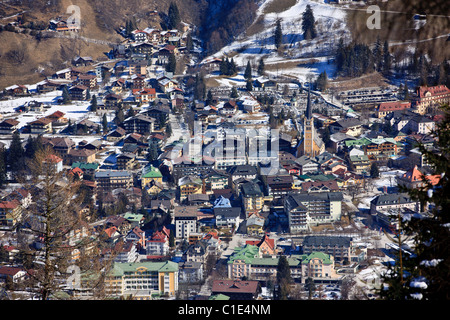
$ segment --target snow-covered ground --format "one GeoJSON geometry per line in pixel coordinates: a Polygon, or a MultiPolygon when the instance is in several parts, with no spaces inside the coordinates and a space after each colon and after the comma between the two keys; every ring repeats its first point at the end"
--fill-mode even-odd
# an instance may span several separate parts
{"type": "MultiPolygon", "coordinates": [[[[296,4],[282,12],[274,13],[264,13],[265,8],[273,0],[264,0],[258,10],[258,18],[263,20],[264,26],[263,31],[248,37],[242,35],[238,37],[236,41],[225,47],[214,55],[215,57],[232,56],[237,66],[245,66],[249,60],[256,64],[262,56],[267,67],[276,64],[276,70],[268,71],[267,75],[281,75],[285,73],[296,77],[302,82],[307,81],[310,75],[316,76],[325,70],[329,78],[334,78],[335,68],[329,61],[331,57],[331,50],[338,42],[340,38],[346,39],[350,38],[350,33],[345,24],[346,11],[335,5],[316,0],[298,0],[296,4]],[[318,37],[312,40],[305,40],[301,26],[303,13],[308,5],[312,8],[315,19],[318,37]],[[281,56],[277,53],[273,38],[276,22],[280,18],[283,35],[283,43],[287,48],[281,56]],[[297,65],[292,66],[292,62],[298,62],[297,65]],[[283,66],[283,64],[290,61],[289,65],[283,66]]],[[[224,81],[224,85],[233,83],[224,81]]]]}

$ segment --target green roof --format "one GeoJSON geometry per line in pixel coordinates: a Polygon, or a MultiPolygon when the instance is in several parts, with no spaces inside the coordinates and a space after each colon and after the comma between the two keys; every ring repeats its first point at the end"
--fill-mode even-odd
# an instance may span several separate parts
{"type": "Polygon", "coordinates": [[[144,215],[142,214],[137,214],[130,212],[126,212],[124,216],[125,219],[131,221],[139,222],[143,219],[144,215]]]}
{"type": "Polygon", "coordinates": [[[144,168],[142,176],[142,178],[161,178],[162,176],[162,175],[159,169],[154,167],[155,166],[151,166],[144,168]]]}
{"type": "Polygon", "coordinates": [[[323,264],[330,264],[332,263],[329,255],[322,252],[312,252],[311,254],[307,255],[303,255],[302,260],[302,264],[308,264],[312,259],[317,258],[321,260],[323,264]]]}
{"type": "MultiPolygon", "coordinates": [[[[255,258],[251,263],[252,265],[265,266],[277,266],[278,264],[279,259],[278,257],[276,258],[255,258]]],[[[301,263],[301,258],[299,257],[292,256],[288,258],[287,259],[288,265],[292,267],[295,266],[299,266],[301,263]]]]}
{"type": "Polygon", "coordinates": [[[215,295],[211,295],[208,300],[230,300],[230,297],[226,295],[222,294],[217,294],[215,295]]]}
{"type": "Polygon", "coordinates": [[[242,247],[236,247],[233,254],[229,257],[228,263],[230,264],[234,262],[236,260],[243,260],[246,264],[249,263],[258,255],[259,249],[257,246],[246,244],[248,245],[246,245],[242,247]]]}
{"type": "Polygon", "coordinates": [[[112,275],[117,276],[122,276],[126,273],[130,272],[134,273],[137,269],[142,267],[146,269],[151,272],[174,272],[178,271],[178,264],[174,262],[170,261],[164,262],[152,262],[130,263],[114,263],[114,266],[112,270],[112,275]]]}
{"type": "Polygon", "coordinates": [[[345,144],[347,147],[355,145],[366,145],[372,142],[370,140],[366,138],[362,138],[362,139],[351,140],[347,140],[346,139],[345,144]]]}
{"type": "Polygon", "coordinates": [[[96,170],[99,166],[99,164],[97,163],[89,163],[79,162],[76,162],[72,163],[72,169],[77,168],[77,167],[83,170],[96,170]]]}

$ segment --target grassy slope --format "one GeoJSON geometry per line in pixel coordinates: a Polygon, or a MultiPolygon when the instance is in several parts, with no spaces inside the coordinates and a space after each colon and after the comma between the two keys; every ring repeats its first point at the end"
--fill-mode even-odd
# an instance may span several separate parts
{"type": "MultiPolygon", "coordinates": [[[[77,55],[86,56],[91,56],[95,59],[104,57],[104,53],[110,50],[109,46],[101,45],[80,40],[66,39],[44,39],[39,42],[29,35],[7,32],[1,32],[0,37],[0,80],[0,89],[15,84],[30,84],[38,82],[48,75],[70,65],[70,60],[77,55]],[[11,63],[5,57],[7,51],[18,48],[26,50],[27,60],[25,64],[18,66],[11,63]],[[44,69],[42,74],[36,71],[44,69]]],[[[60,0],[60,7],[44,11],[30,11],[30,20],[35,21],[48,21],[59,16],[65,16],[67,7],[72,4],[80,7],[82,28],[80,35],[87,38],[93,39],[106,40],[114,43],[123,40],[114,30],[125,23],[126,19],[134,16],[138,22],[138,26],[142,28],[150,26],[159,27],[161,22],[158,16],[152,16],[148,13],[154,10],[166,13],[171,0],[127,0],[125,5],[123,0],[60,0]]],[[[199,18],[199,11],[195,9],[196,0],[177,0],[183,20],[189,23],[195,23],[199,18]]],[[[4,7],[0,14],[0,19],[22,11],[24,7],[17,6],[13,7],[4,7]]],[[[3,24],[15,20],[13,19],[0,21],[3,24]]]]}

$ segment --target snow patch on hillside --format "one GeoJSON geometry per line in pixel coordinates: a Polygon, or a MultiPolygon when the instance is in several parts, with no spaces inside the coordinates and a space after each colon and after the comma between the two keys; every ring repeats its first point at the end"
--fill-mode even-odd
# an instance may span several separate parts
{"type": "Polygon", "coordinates": [[[272,76],[286,74],[296,77],[301,81],[306,81],[310,75],[316,76],[325,70],[329,78],[333,78],[335,74],[335,69],[331,61],[334,50],[340,38],[345,40],[350,39],[350,33],[345,22],[346,12],[340,6],[322,1],[306,0],[298,0],[296,4],[282,12],[264,14],[264,9],[272,0],[264,0],[259,7],[257,19],[263,19],[264,27],[262,31],[250,36],[241,35],[232,43],[216,53],[214,57],[222,57],[227,56],[232,57],[237,65],[243,67],[250,61],[256,66],[260,58],[264,58],[267,69],[272,69],[266,73],[272,76]],[[301,26],[303,13],[307,5],[311,5],[316,22],[318,37],[312,40],[305,40],[301,26]],[[276,22],[280,18],[283,32],[283,42],[285,49],[281,55],[277,52],[273,38],[276,22]]]}

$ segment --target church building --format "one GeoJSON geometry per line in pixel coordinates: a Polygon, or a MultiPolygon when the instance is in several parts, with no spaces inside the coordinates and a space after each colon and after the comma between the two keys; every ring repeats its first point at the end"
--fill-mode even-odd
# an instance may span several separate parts
{"type": "Polygon", "coordinates": [[[307,104],[304,121],[303,122],[303,135],[297,149],[297,158],[305,155],[312,158],[324,152],[325,150],[325,145],[320,137],[317,132],[314,126],[314,120],[312,116],[312,111],[310,93],[310,89],[308,89],[307,104]]]}

